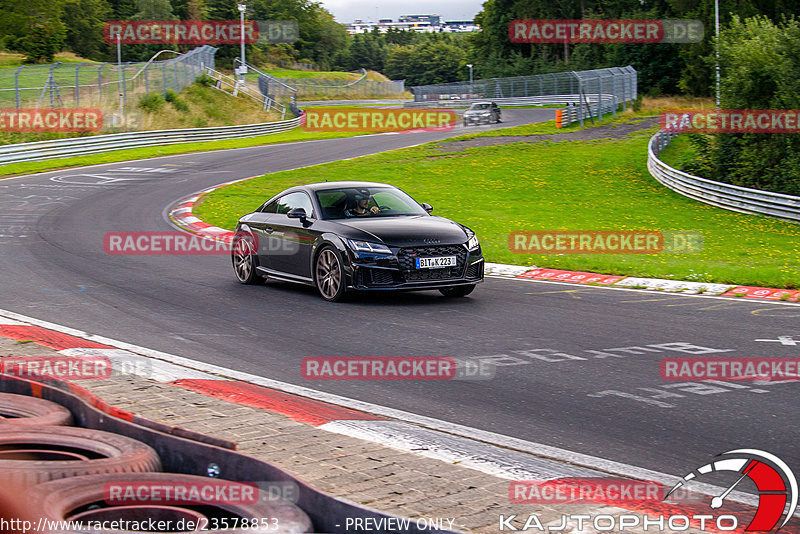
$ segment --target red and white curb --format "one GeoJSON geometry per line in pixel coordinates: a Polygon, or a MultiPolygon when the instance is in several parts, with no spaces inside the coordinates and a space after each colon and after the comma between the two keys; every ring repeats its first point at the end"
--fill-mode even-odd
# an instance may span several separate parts
{"type": "MultiPolygon", "coordinates": [[[[32,342],[51,348],[66,356],[101,356],[109,358],[116,369],[118,365],[134,374],[230,402],[278,413],[326,431],[376,443],[399,450],[469,468],[508,480],[550,480],[566,477],[602,477],[610,474],[661,483],[668,487],[676,482],[675,476],[477,429],[253,375],[134,345],[6,311],[0,309],[0,337],[32,342]],[[148,364],[130,366],[131,361],[148,364]]],[[[110,416],[134,422],[142,419],[134,413],[114,407],[78,385],[70,383],[69,390],[110,416]]],[[[727,499],[751,507],[743,509],[746,513],[758,505],[759,498],[733,491],[727,499]]],[[[622,505],[624,509],[656,515],[665,511],[664,505],[656,507],[622,505]]],[[[693,491],[710,496],[718,495],[723,488],[699,483],[693,491]]],[[[684,513],[680,508],[675,508],[676,513],[684,513]]],[[[166,431],[174,428],[163,425],[166,431]]]]}
{"type": "MultiPolygon", "coordinates": [[[[800,302],[800,291],[770,288],[663,279],[608,275],[597,273],[569,271],[553,269],[492,263],[485,263],[485,276],[509,278],[622,288],[648,290],[691,295],[704,295],[789,302],[793,303],[800,302]]],[[[211,240],[231,243],[234,232],[205,223],[194,215],[193,210],[195,204],[202,196],[224,186],[241,181],[237,180],[215,186],[179,200],[172,205],[168,211],[170,220],[180,228],[211,240]]]]}

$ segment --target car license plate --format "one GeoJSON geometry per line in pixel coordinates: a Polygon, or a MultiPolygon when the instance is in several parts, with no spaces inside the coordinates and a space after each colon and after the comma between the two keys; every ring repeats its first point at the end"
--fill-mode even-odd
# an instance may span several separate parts
{"type": "Polygon", "coordinates": [[[457,262],[456,256],[448,256],[445,257],[416,258],[416,267],[419,269],[431,269],[451,267],[456,266],[457,262]]]}

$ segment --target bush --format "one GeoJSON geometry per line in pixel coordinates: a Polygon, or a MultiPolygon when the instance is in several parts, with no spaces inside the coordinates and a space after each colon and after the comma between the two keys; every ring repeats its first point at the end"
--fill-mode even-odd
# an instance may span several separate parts
{"type": "Polygon", "coordinates": [[[188,112],[189,108],[185,101],[179,98],[176,93],[172,90],[167,90],[165,96],[165,101],[172,103],[175,109],[181,112],[188,112]]]}
{"type": "Polygon", "coordinates": [[[195,83],[207,87],[213,86],[217,83],[213,78],[208,75],[204,73],[195,79],[195,83]]]}
{"type": "Polygon", "coordinates": [[[142,96],[139,101],[137,107],[147,113],[154,113],[158,111],[164,103],[164,99],[160,95],[153,93],[149,93],[149,94],[142,96]]]}

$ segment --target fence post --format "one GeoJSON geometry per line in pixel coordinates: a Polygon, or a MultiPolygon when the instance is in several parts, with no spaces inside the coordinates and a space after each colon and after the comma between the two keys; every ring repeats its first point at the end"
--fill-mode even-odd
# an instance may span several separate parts
{"type": "Polygon", "coordinates": [[[127,105],[127,89],[126,72],[127,68],[130,63],[131,62],[126,62],[124,67],[123,65],[122,70],[122,83],[123,97],[123,101],[124,105],[127,105]]]}
{"type": "Polygon", "coordinates": [[[79,70],[83,64],[81,61],[76,68],[75,73],[75,95],[76,107],[80,107],[80,87],[79,70]]]}
{"type": "Polygon", "coordinates": [[[602,100],[603,95],[602,90],[602,76],[598,75],[597,77],[598,81],[598,106],[599,118],[602,122],[603,117],[602,100]]]}
{"type": "Polygon", "coordinates": [[[15,93],[16,109],[20,109],[20,98],[19,79],[19,75],[20,71],[25,67],[22,64],[15,72],[15,93]]]}
{"type": "Polygon", "coordinates": [[[166,78],[166,65],[162,65],[161,67],[162,73],[162,93],[165,98],[166,98],[167,85],[166,78]]]}
{"type": "Polygon", "coordinates": [[[146,63],[144,69],[145,89],[145,93],[148,94],[149,92],[149,79],[148,74],[149,68],[149,64],[146,63]]]}
{"type": "Polygon", "coordinates": [[[99,68],[98,71],[98,103],[102,103],[102,70],[106,64],[107,63],[102,63],[99,68]]]}

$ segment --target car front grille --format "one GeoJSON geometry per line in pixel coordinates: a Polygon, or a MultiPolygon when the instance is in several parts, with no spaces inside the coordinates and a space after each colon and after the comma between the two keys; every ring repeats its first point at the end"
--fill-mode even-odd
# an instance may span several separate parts
{"type": "Polygon", "coordinates": [[[402,274],[406,282],[446,280],[462,278],[464,272],[467,254],[465,247],[461,245],[450,245],[448,246],[438,246],[403,248],[398,252],[398,258],[402,274]],[[416,258],[435,257],[456,256],[456,266],[452,267],[435,269],[416,269],[416,258]]]}

